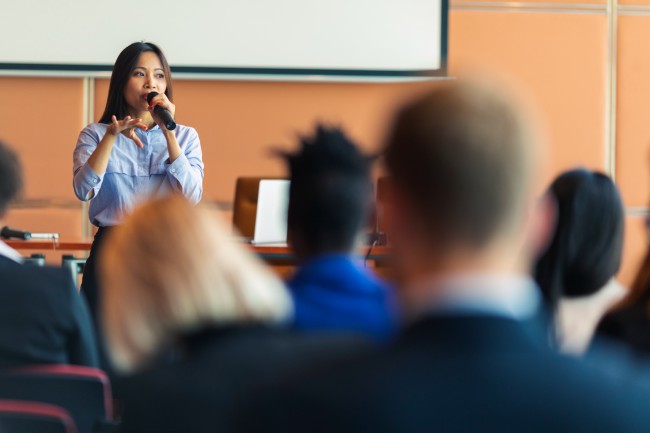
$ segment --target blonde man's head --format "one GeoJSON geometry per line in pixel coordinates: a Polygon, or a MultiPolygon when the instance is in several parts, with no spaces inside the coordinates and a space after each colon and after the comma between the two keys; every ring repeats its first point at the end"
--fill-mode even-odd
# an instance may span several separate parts
{"type": "Polygon", "coordinates": [[[437,248],[463,243],[475,247],[482,246],[515,226],[524,210],[535,172],[533,145],[527,120],[505,91],[478,81],[459,80],[442,84],[407,104],[397,113],[392,130],[388,138],[385,157],[387,166],[395,183],[411,202],[416,204],[418,225],[422,235],[437,248]]]}
{"type": "Polygon", "coordinates": [[[283,284],[255,257],[248,252],[232,238],[230,231],[202,208],[192,206],[181,196],[173,196],[146,203],[121,225],[112,232],[103,249],[100,261],[103,295],[102,305],[103,321],[111,356],[116,366],[125,371],[133,370],[143,365],[163,346],[179,335],[208,326],[256,322],[276,322],[286,319],[291,313],[292,307],[290,297],[283,284]]]}

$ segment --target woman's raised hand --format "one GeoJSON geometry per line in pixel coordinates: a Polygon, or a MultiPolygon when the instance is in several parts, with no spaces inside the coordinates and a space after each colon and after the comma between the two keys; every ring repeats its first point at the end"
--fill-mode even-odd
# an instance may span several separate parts
{"type": "Polygon", "coordinates": [[[144,130],[148,129],[146,125],[142,123],[142,119],[138,118],[131,118],[131,116],[127,116],[122,120],[118,120],[114,114],[112,117],[112,123],[113,124],[109,125],[108,132],[116,136],[120,133],[133,140],[139,148],[143,148],[144,146],[140,139],[135,133],[135,129],[138,128],[144,130]]]}

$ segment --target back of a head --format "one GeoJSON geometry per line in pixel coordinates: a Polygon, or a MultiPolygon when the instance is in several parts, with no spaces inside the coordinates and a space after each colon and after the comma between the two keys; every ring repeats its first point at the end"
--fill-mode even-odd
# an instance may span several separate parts
{"type": "Polygon", "coordinates": [[[397,115],[392,131],[389,135],[385,155],[386,164],[397,192],[410,204],[418,230],[424,241],[441,251],[461,244],[470,247],[482,247],[499,234],[513,230],[524,210],[534,175],[532,142],[528,136],[528,128],[515,106],[498,90],[474,83],[455,81],[439,85],[433,90],[405,106],[397,115]]]}
{"type": "Polygon", "coordinates": [[[300,256],[309,256],[333,252],[347,252],[352,249],[360,231],[367,222],[372,200],[371,159],[363,155],[358,148],[340,129],[322,126],[318,126],[312,136],[302,138],[300,147],[296,152],[283,154],[287,162],[291,180],[288,219],[288,228],[290,241],[300,256]]]}
{"type": "Polygon", "coordinates": [[[204,208],[191,206],[182,196],[172,196],[147,203],[137,210],[110,234],[100,258],[100,274],[104,289],[102,302],[103,320],[111,355],[117,367],[127,371],[140,367],[156,354],[159,349],[180,335],[213,326],[284,321],[291,313],[291,300],[282,282],[256,258],[233,239],[230,230],[218,223],[204,208]]]}
{"type": "Polygon", "coordinates": [[[538,262],[536,270],[536,278],[544,295],[553,307],[561,297],[579,297],[594,294],[606,285],[619,270],[622,254],[624,227],[624,213],[622,201],[616,185],[610,178],[603,174],[582,169],[577,169],[562,174],[554,181],[549,190],[549,194],[557,203],[557,221],[555,234],[548,249],[538,262]]]}
{"type": "Polygon", "coordinates": [[[18,197],[22,189],[22,168],[17,154],[7,145],[0,141],[0,218],[3,217],[12,201],[18,197]]]}

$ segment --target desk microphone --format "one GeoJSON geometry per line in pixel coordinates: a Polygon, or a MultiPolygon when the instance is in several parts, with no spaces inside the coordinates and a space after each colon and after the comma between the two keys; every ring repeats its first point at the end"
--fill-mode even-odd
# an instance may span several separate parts
{"type": "Polygon", "coordinates": [[[30,232],[21,231],[19,230],[13,229],[5,225],[0,231],[0,237],[5,239],[9,239],[13,238],[18,239],[27,240],[31,239],[32,236],[30,232]]]}
{"type": "MultiPolygon", "coordinates": [[[[153,111],[163,123],[167,130],[173,130],[176,128],[176,124],[169,110],[166,109],[158,105],[153,108],[153,111]]],[[[150,105],[152,99],[160,93],[153,91],[147,95],[147,101],[150,105]]]]}

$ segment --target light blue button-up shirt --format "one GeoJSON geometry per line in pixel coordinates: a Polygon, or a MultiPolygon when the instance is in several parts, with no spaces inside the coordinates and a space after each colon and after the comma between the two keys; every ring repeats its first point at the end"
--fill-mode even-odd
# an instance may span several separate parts
{"type": "Polygon", "coordinates": [[[117,136],[104,174],[97,174],[86,162],[104,136],[109,125],[96,123],[89,125],[81,131],[73,154],[74,172],[73,185],[76,196],[83,201],[90,201],[89,216],[91,223],[97,226],[112,226],[120,223],[123,217],[131,212],[137,204],[150,198],[168,195],[173,192],[182,193],[190,202],[198,203],[202,196],[203,169],[202,154],[198,133],[191,127],[177,125],[176,134],[177,140],[183,153],[170,165],[167,144],[163,133],[157,125],[147,131],[136,129],[136,133],[144,145],[143,149],[138,148],[134,141],[121,134],[117,136]]]}

